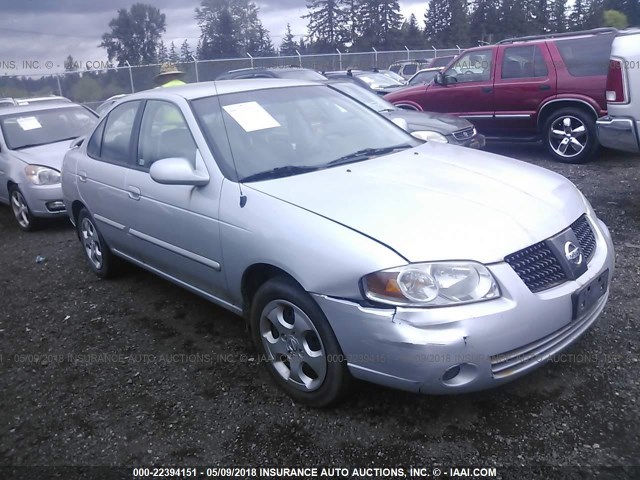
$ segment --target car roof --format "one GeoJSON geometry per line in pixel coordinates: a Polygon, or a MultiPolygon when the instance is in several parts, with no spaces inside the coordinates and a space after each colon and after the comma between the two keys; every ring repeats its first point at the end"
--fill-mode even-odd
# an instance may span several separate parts
{"type": "Polygon", "coordinates": [[[234,73],[253,72],[268,71],[272,71],[295,70],[310,70],[304,67],[290,66],[284,66],[282,67],[250,67],[238,69],[230,70],[223,74],[234,73]]]}
{"type": "Polygon", "coordinates": [[[221,81],[210,81],[171,87],[162,87],[127,95],[127,100],[144,99],[149,98],[168,99],[179,97],[189,100],[212,96],[268,89],[273,88],[280,88],[300,86],[316,86],[321,85],[321,83],[295,79],[265,78],[259,78],[257,79],[233,79],[221,81]]]}
{"type": "Polygon", "coordinates": [[[0,110],[0,115],[4,116],[7,115],[19,114],[64,108],[72,108],[76,107],[83,108],[81,105],[67,101],[38,103],[24,105],[18,105],[5,107],[0,110]]]}

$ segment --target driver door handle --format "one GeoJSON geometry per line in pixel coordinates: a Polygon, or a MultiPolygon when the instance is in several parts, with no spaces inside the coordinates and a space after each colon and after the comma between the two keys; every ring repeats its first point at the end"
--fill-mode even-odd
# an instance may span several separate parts
{"type": "Polygon", "coordinates": [[[491,93],[492,91],[492,87],[482,87],[482,92],[487,93],[491,93]]]}
{"type": "Polygon", "coordinates": [[[128,186],[127,188],[128,196],[132,199],[137,201],[141,200],[140,199],[141,192],[139,188],[132,186],[128,186]]]}
{"type": "Polygon", "coordinates": [[[78,173],[78,177],[79,181],[84,182],[88,181],[87,180],[87,173],[83,171],[79,172],[78,173]]]}

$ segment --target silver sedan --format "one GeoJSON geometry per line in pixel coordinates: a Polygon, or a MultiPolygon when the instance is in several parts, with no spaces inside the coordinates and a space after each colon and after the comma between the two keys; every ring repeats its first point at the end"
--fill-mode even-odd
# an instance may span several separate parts
{"type": "Polygon", "coordinates": [[[4,107],[0,112],[0,203],[9,204],[19,227],[26,231],[34,230],[40,218],[61,217],[66,216],[60,181],[60,170],[64,155],[69,148],[71,140],[87,132],[95,123],[96,115],[81,106],[68,102],[55,101],[27,106],[4,107]]]}
{"type": "Polygon", "coordinates": [[[388,386],[428,394],[466,392],[497,386],[528,373],[576,341],[594,323],[606,305],[615,257],[608,229],[574,185],[558,174],[504,157],[455,146],[418,140],[375,112],[324,85],[288,80],[239,80],[154,90],[127,96],[108,111],[86,142],[66,154],[62,172],[63,198],[91,268],[100,277],[113,275],[122,259],[137,264],[246,318],[257,349],[276,385],[296,400],[316,407],[331,404],[346,394],[352,377],[388,386]]]}

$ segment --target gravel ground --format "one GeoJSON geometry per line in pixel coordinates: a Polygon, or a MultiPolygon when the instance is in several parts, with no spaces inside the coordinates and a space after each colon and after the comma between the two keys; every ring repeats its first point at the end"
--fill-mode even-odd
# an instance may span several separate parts
{"type": "Polygon", "coordinates": [[[436,397],[414,395],[360,383],[345,403],[331,410],[315,410],[296,405],[276,390],[263,368],[252,360],[253,350],[241,319],[138,268],[131,267],[117,280],[101,281],[89,271],[70,225],[61,221],[33,234],[19,233],[7,207],[0,207],[0,465],[322,465],[345,466],[473,465],[490,466],[539,465],[565,466],[640,465],[640,378],[638,316],[640,309],[640,158],[607,151],[589,165],[568,166],[550,162],[539,145],[499,145],[488,149],[537,164],[565,175],[580,187],[612,232],[617,251],[617,268],[607,308],[597,324],[567,353],[575,354],[571,361],[551,363],[519,381],[491,391],[458,396],[436,397]],[[34,261],[39,254],[47,259],[41,263],[34,261]]]}

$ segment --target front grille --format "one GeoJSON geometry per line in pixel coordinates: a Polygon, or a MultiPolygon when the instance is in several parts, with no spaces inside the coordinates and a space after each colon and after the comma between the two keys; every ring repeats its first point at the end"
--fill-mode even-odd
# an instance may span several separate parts
{"type": "MultiPolygon", "coordinates": [[[[521,250],[505,257],[505,261],[509,264],[533,293],[542,291],[564,283],[567,279],[559,260],[544,241],[521,250]]],[[[588,263],[591,259],[595,251],[596,241],[594,233],[585,214],[580,217],[570,226],[579,241],[584,259],[588,263]]]]}
{"type": "Polygon", "coordinates": [[[476,131],[474,127],[470,127],[457,131],[452,134],[455,139],[461,141],[467,140],[473,137],[476,133],[476,131]]]}
{"type": "Polygon", "coordinates": [[[578,239],[582,250],[583,256],[588,263],[595,252],[596,242],[595,236],[587,218],[586,215],[582,215],[579,219],[574,222],[571,227],[578,239]]]}
{"type": "Polygon", "coordinates": [[[514,270],[532,292],[539,292],[560,284],[566,282],[566,276],[558,260],[550,249],[546,246],[545,242],[541,242],[505,257],[505,260],[514,270]]]}

